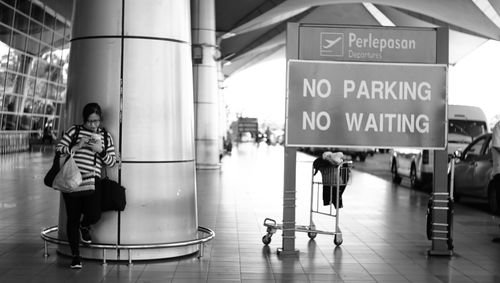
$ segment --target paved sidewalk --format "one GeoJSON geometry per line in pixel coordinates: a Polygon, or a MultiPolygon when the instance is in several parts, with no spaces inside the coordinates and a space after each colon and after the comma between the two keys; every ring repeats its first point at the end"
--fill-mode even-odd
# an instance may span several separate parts
{"type": "MultiPolygon", "coordinates": [[[[231,282],[470,282],[500,282],[500,245],[491,242],[492,238],[500,236],[499,217],[467,205],[458,204],[455,213],[454,230],[455,248],[453,257],[428,257],[427,252],[431,243],[425,236],[425,213],[428,196],[425,192],[412,191],[403,186],[397,186],[381,178],[359,171],[353,171],[352,182],[346,190],[340,218],[344,241],[340,247],[333,245],[333,236],[319,235],[311,241],[305,233],[296,233],[297,257],[279,257],[276,250],[281,247],[281,231],[277,231],[268,247],[262,244],[262,237],[265,233],[264,219],[268,217],[282,221],[283,161],[283,147],[247,143],[234,146],[232,155],[223,157],[221,170],[197,171],[199,224],[215,230],[216,238],[207,244],[203,258],[189,257],[156,261],[137,261],[130,267],[121,262],[112,262],[103,267],[99,261],[84,261],[84,269],[77,271],[67,268],[71,259],[55,254],[55,246],[50,245],[51,257],[43,258],[43,243],[40,237],[40,228],[58,224],[59,194],[42,186],[43,175],[51,164],[52,155],[50,151],[17,154],[0,156],[0,282],[231,282]]],[[[297,166],[297,224],[308,224],[312,157],[298,153],[297,166]]],[[[319,229],[333,230],[333,220],[328,217],[319,217],[315,220],[319,229]]]]}

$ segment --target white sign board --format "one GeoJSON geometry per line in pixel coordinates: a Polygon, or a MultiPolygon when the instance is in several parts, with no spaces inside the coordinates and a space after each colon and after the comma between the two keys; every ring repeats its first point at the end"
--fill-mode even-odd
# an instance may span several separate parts
{"type": "Polygon", "coordinates": [[[334,146],[385,147],[412,147],[434,149],[444,149],[446,144],[447,66],[436,64],[404,64],[339,62],[319,61],[289,60],[288,67],[287,115],[286,146],[295,146],[330,147],[334,146]]]}
{"type": "Polygon", "coordinates": [[[341,27],[305,25],[300,27],[299,34],[299,41],[300,51],[299,58],[303,59],[327,61],[355,61],[374,62],[435,63],[436,59],[436,31],[433,29],[423,29],[380,27],[341,27]]]}

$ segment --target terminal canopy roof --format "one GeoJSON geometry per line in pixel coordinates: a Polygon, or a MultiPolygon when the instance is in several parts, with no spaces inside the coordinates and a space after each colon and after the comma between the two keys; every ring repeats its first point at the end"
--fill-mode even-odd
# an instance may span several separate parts
{"type": "Polygon", "coordinates": [[[351,0],[216,0],[216,25],[224,64],[223,72],[227,76],[261,61],[278,56],[284,56],[286,22],[342,24],[341,25],[395,26],[414,27],[446,27],[450,28],[449,61],[452,65],[489,39],[500,40],[500,0],[377,0],[368,2],[351,0]]]}
{"type": "MultiPolygon", "coordinates": [[[[370,1],[348,0],[215,0],[216,29],[219,42],[224,75],[228,76],[251,65],[274,56],[284,56],[286,22],[293,22],[339,24],[346,25],[394,26],[415,27],[448,27],[450,31],[449,59],[452,65],[487,40],[500,40],[500,0],[376,0],[370,1]]],[[[71,19],[72,0],[41,0],[46,4],[67,19],[71,19]]]]}

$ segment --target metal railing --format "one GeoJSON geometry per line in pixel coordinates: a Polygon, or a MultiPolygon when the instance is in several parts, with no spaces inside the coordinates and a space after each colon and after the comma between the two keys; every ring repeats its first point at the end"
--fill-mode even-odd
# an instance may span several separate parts
{"type": "MultiPolygon", "coordinates": [[[[127,250],[128,254],[128,264],[132,266],[131,250],[138,249],[172,248],[199,245],[199,251],[198,258],[203,257],[205,243],[211,240],[215,237],[215,232],[211,229],[199,226],[198,228],[198,232],[203,234],[203,237],[191,240],[158,244],[135,244],[131,245],[113,244],[104,244],[94,243],[82,246],[86,248],[102,249],[103,265],[107,264],[106,259],[107,261],[106,252],[108,250],[127,250]]],[[[53,226],[48,228],[43,229],[41,233],[41,237],[44,241],[44,256],[48,258],[48,242],[58,244],[69,245],[68,241],[62,240],[51,236],[48,234],[54,233],[58,231],[58,226],[53,226]]]]}
{"type": "Polygon", "coordinates": [[[30,144],[29,145],[30,134],[26,133],[18,132],[8,133],[0,133],[0,154],[4,154],[9,153],[25,151],[29,150],[30,144]]]}

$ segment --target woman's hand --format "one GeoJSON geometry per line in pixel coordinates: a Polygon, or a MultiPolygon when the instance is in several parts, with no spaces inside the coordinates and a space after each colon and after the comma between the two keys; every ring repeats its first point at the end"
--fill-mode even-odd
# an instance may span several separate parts
{"type": "Polygon", "coordinates": [[[87,137],[82,137],[77,145],[73,146],[71,149],[71,153],[73,153],[80,149],[89,143],[89,138],[87,137]]]}
{"type": "Polygon", "coordinates": [[[88,144],[88,145],[91,149],[93,152],[98,153],[102,152],[102,151],[104,147],[103,143],[101,139],[96,139],[98,140],[94,140],[89,143],[88,144]]]}

